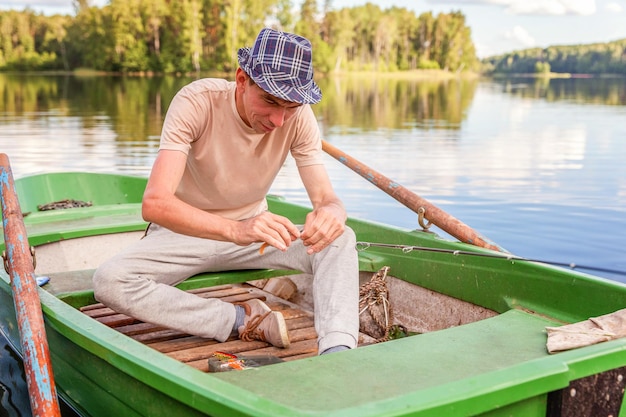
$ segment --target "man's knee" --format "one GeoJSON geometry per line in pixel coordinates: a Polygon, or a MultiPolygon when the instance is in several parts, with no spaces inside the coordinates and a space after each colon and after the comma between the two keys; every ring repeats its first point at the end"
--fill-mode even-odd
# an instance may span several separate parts
{"type": "Polygon", "coordinates": [[[348,226],[346,226],[344,231],[344,235],[348,238],[355,242],[356,242],[356,235],[353,229],[348,226]]]}
{"type": "Polygon", "coordinates": [[[96,270],[93,276],[93,281],[94,295],[96,300],[105,304],[110,304],[114,299],[118,298],[116,294],[120,291],[120,282],[119,278],[122,276],[123,272],[117,263],[111,260],[109,260],[100,265],[96,270]]]}
{"type": "Polygon", "coordinates": [[[356,237],[355,233],[351,227],[347,226],[346,226],[343,233],[338,239],[338,243],[343,247],[350,247],[355,248],[356,242],[356,237]]]}

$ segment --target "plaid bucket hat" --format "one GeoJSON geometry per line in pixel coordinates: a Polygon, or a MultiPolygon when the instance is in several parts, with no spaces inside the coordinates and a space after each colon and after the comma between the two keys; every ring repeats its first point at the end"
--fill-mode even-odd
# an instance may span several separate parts
{"type": "Polygon", "coordinates": [[[238,59],[240,67],[245,71],[260,88],[272,95],[290,102],[306,104],[315,104],[321,100],[321,92],[318,86],[313,80],[312,51],[311,43],[305,38],[294,34],[277,31],[270,28],[264,28],[258,35],[252,48],[241,48],[238,52],[238,59]]]}

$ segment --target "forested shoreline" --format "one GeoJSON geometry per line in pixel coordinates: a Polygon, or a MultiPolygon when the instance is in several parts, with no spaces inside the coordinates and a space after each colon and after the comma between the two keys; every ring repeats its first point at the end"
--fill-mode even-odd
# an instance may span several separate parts
{"type": "Polygon", "coordinates": [[[611,42],[576,45],[551,46],[546,48],[534,48],[522,50],[488,58],[483,60],[483,72],[490,74],[544,74],[557,73],[562,74],[617,75],[626,76],[626,39],[611,42]]]}
{"type": "Polygon", "coordinates": [[[258,31],[265,25],[301,34],[313,41],[315,68],[319,73],[365,71],[386,72],[439,69],[452,73],[468,71],[492,75],[532,74],[541,76],[555,74],[626,75],[626,39],[597,44],[554,46],[516,51],[479,60],[463,13],[459,11],[434,15],[431,11],[418,15],[406,8],[394,7],[383,9],[371,3],[348,8],[332,9],[332,0],[326,0],[320,11],[315,0],[304,0],[296,10],[292,0],[234,0],[227,2],[216,0],[112,0],[104,7],[91,6],[89,0],[73,0],[75,13],[71,15],[44,15],[28,9],[0,11],[0,71],[64,71],[89,70],[122,73],[187,73],[204,71],[231,72],[236,68],[236,52],[239,47],[251,45],[258,31]]]}
{"type": "Polygon", "coordinates": [[[72,71],[84,68],[100,71],[128,73],[185,73],[203,71],[218,71],[229,72],[236,68],[236,50],[242,46],[250,46],[261,27],[268,26],[301,34],[312,40],[316,71],[323,73],[338,71],[405,71],[421,69],[439,69],[454,72],[478,69],[479,64],[469,29],[461,12],[433,14],[429,12],[418,15],[406,8],[392,7],[384,9],[370,3],[356,7],[333,9],[329,0],[324,3],[323,10],[318,10],[317,0],[304,0],[299,8],[295,10],[291,0],[235,0],[228,2],[213,0],[112,0],[104,7],[92,7],[88,0],[74,0],[75,15],[44,15],[28,9],[0,11],[0,71],[72,71]]]}

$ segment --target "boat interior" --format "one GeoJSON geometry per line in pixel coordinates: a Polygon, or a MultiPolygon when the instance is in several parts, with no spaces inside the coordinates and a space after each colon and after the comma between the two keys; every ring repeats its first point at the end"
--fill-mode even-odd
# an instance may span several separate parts
{"type": "MultiPolygon", "coordinates": [[[[141,237],[142,232],[135,232],[62,240],[37,247],[37,273],[51,278],[45,289],[97,321],[177,360],[204,372],[209,372],[209,359],[222,352],[240,357],[269,357],[289,361],[317,355],[317,335],[314,327],[311,276],[304,274],[290,274],[286,271],[271,271],[257,270],[202,274],[191,278],[180,284],[180,288],[202,297],[218,298],[227,302],[242,302],[255,297],[265,301],[271,309],[281,311],[286,321],[291,344],[285,349],[273,347],[262,341],[245,342],[233,337],[223,343],[146,323],[116,312],[94,300],[91,285],[92,275],[98,264],[124,245],[141,237]]],[[[424,288],[393,277],[393,270],[383,268],[375,272],[361,272],[361,323],[359,347],[466,324],[498,315],[495,311],[424,288]]]]}

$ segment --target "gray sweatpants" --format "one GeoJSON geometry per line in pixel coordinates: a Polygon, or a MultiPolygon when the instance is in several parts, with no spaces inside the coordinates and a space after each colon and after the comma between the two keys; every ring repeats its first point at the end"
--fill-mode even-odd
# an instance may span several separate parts
{"type": "Polygon", "coordinates": [[[262,255],[259,251],[260,244],[241,246],[232,243],[193,237],[175,233],[163,227],[151,224],[145,237],[101,265],[94,275],[94,287],[96,299],[118,312],[123,313],[143,321],[182,331],[194,335],[224,341],[231,335],[235,319],[235,309],[233,305],[216,299],[205,299],[178,289],[173,286],[198,273],[227,270],[268,268],[297,270],[313,275],[313,293],[315,326],[318,336],[318,352],[340,344],[356,348],[358,337],[358,263],[354,232],[349,228],[330,245],[318,254],[309,255],[300,239],[292,243],[286,253],[268,246],[262,255]]]}

